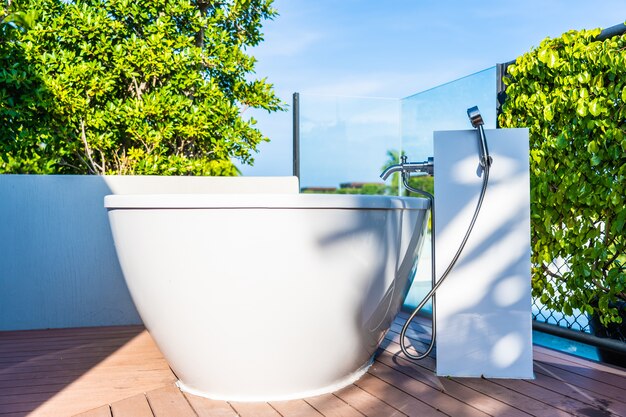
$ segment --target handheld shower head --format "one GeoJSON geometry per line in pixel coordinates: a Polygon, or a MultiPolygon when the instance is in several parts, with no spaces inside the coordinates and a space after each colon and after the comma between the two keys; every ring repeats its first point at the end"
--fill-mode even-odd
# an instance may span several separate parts
{"type": "Polygon", "coordinates": [[[474,128],[478,128],[478,126],[483,125],[484,125],[484,122],[477,106],[475,106],[466,110],[471,123],[474,128]]]}
{"type": "Polygon", "coordinates": [[[477,106],[467,109],[467,113],[471,123],[473,127],[477,129],[479,134],[479,141],[480,163],[483,167],[487,167],[491,165],[492,159],[489,153],[483,127],[484,123],[483,119],[477,106]]]}

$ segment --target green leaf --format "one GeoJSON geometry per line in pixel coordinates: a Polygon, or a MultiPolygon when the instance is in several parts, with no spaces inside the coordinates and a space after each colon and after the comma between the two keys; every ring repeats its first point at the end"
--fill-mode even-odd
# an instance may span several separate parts
{"type": "Polygon", "coordinates": [[[597,99],[595,99],[590,102],[588,107],[589,111],[593,116],[597,116],[601,114],[604,109],[603,108],[599,103],[597,99]]]}
{"type": "Polygon", "coordinates": [[[550,121],[553,119],[554,115],[553,110],[551,105],[546,105],[548,106],[544,107],[543,112],[544,118],[549,121],[550,121]]]}
{"type": "Polygon", "coordinates": [[[576,112],[579,116],[584,117],[587,115],[588,111],[588,106],[586,101],[582,99],[581,99],[577,101],[576,112]]]}
{"type": "Polygon", "coordinates": [[[591,159],[591,164],[592,166],[596,166],[600,164],[602,162],[601,158],[597,155],[593,155],[591,159]]]}

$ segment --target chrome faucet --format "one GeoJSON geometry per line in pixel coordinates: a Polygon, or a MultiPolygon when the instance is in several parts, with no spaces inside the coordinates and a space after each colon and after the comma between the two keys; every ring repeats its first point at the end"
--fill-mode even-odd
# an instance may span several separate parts
{"type": "Polygon", "coordinates": [[[385,169],[380,176],[384,181],[392,174],[396,172],[400,172],[404,175],[406,174],[413,173],[417,176],[433,175],[433,171],[434,161],[433,157],[429,157],[427,161],[417,162],[407,162],[407,157],[403,155],[401,158],[401,163],[393,165],[385,169]]]}

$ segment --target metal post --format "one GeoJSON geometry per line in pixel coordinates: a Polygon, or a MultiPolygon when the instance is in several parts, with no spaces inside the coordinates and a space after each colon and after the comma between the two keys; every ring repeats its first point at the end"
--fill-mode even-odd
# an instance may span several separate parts
{"type": "Polygon", "coordinates": [[[299,98],[299,93],[295,92],[293,95],[293,103],[292,107],[293,123],[293,175],[300,178],[300,129],[300,125],[299,115],[300,111],[299,98]]]}
{"type": "Polygon", "coordinates": [[[516,61],[508,61],[510,62],[496,64],[496,127],[500,129],[499,120],[499,116],[502,112],[502,107],[506,99],[506,86],[503,80],[507,73],[507,68],[516,61]]]}
{"type": "Polygon", "coordinates": [[[599,36],[597,38],[598,41],[603,41],[612,37],[621,35],[625,33],[626,33],[626,24],[622,23],[621,23],[614,26],[607,28],[603,29],[599,36]]]}

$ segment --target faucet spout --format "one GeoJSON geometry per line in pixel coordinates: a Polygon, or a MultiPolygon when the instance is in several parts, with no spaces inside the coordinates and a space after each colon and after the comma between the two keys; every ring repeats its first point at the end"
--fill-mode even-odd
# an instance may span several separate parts
{"type": "Polygon", "coordinates": [[[417,162],[407,162],[407,156],[402,156],[400,164],[392,165],[385,169],[380,176],[384,181],[392,174],[396,172],[400,172],[404,175],[413,173],[414,175],[419,176],[433,175],[434,167],[434,161],[433,157],[429,157],[427,161],[417,162]]]}
{"type": "Polygon", "coordinates": [[[387,180],[388,177],[392,174],[396,172],[402,172],[402,165],[400,164],[396,164],[388,167],[382,172],[380,176],[383,180],[387,180]]]}

